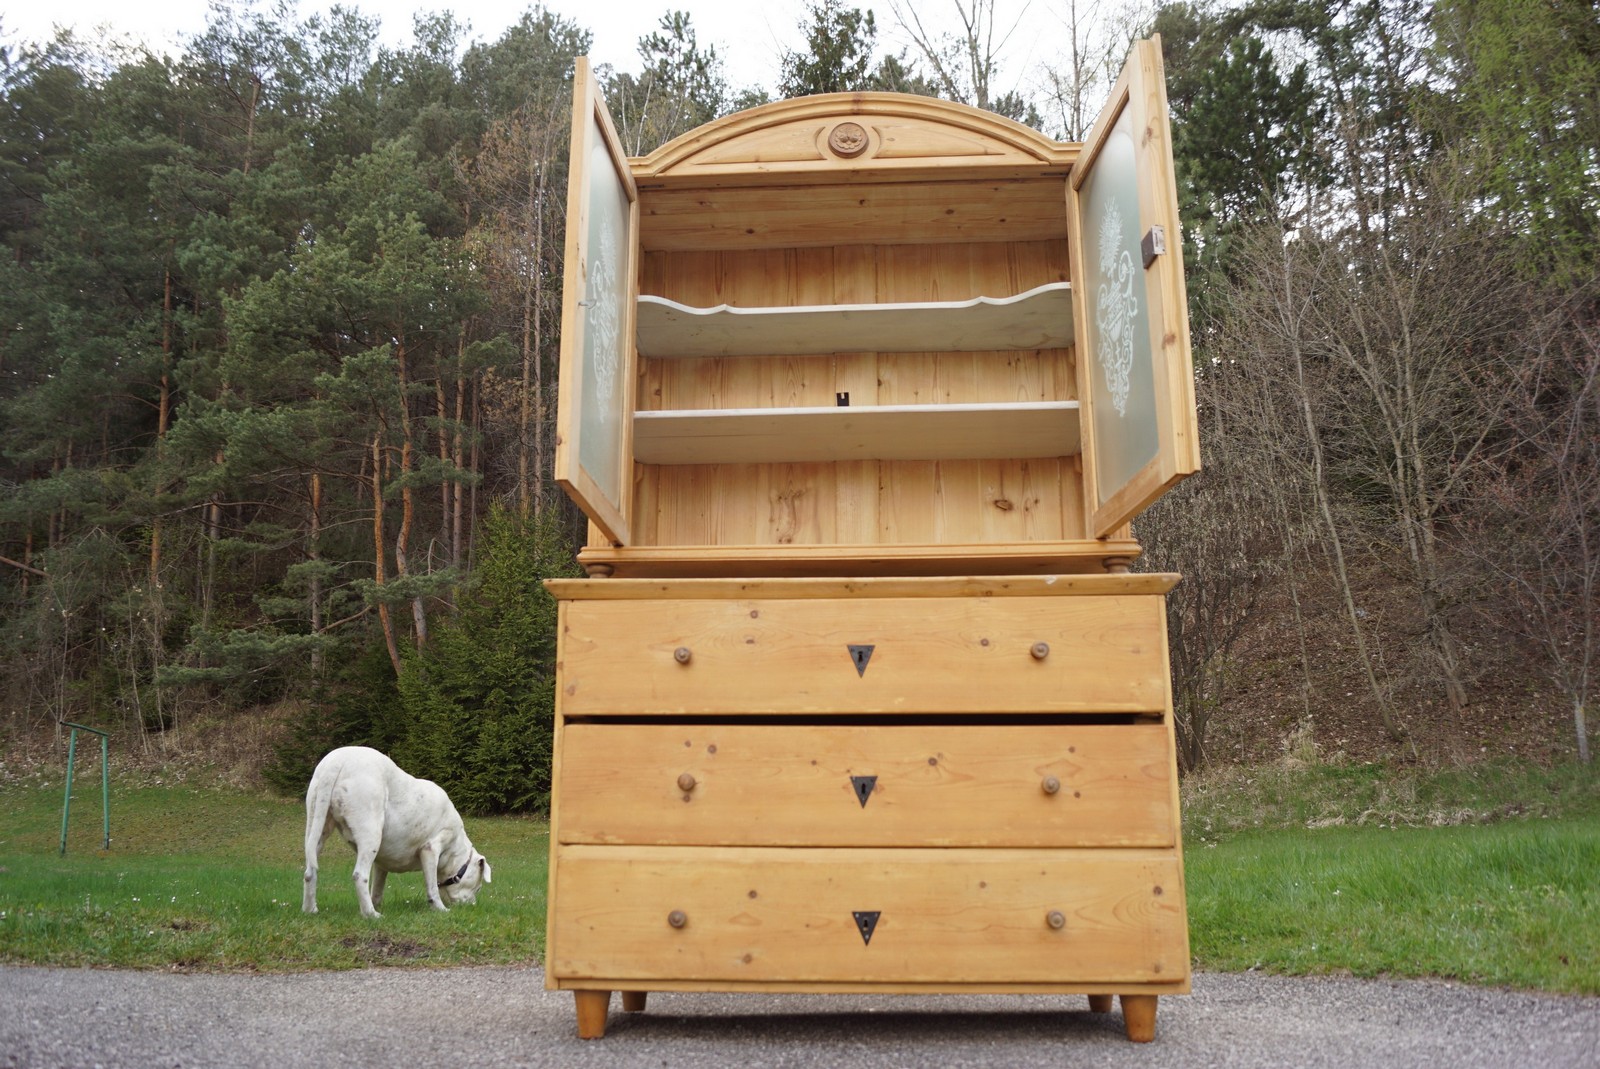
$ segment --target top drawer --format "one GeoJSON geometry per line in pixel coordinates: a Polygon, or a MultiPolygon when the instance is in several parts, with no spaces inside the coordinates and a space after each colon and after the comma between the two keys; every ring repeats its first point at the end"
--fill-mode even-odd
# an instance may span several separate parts
{"type": "Polygon", "coordinates": [[[1127,594],[1103,596],[780,598],[604,598],[563,601],[560,643],[559,698],[563,715],[694,714],[1164,712],[1167,677],[1163,597],[1127,594]]]}

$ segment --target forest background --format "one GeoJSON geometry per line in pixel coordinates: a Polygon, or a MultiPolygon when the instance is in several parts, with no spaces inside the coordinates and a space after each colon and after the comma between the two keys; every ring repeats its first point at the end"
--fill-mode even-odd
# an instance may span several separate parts
{"type": "MultiPolygon", "coordinates": [[[[539,810],[547,800],[554,610],[538,580],[571,572],[583,521],[550,482],[572,67],[590,31],[535,5],[495,40],[469,42],[451,14],[419,18],[409,47],[380,46],[376,23],[351,9],[306,18],[223,3],[175,55],[62,34],[44,45],[0,40],[0,777],[60,759],[63,720],[109,729],[122,761],[207,761],[295,793],[328,746],[367,742],[447,787],[465,812],[539,810]]],[[[1589,762],[1600,635],[1600,5],[1592,0],[1256,0],[1244,3],[1061,3],[1061,60],[1000,85],[1010,15],[1004,0],[953,0],[963,33],[927,33],[909,4],[894,10],[911,47],[885,52],[872,17],[840,0],[812,0],[773,87],[729,85],[722,56],[680,12],[640,38],[637,69],[599,71],[625,147],[640,154],[714,117],[779,96],[878,88],[959,99],[1073,141],[1087,132],[1132,38],[1161,33],[1172,110],[1205,467],[1138,521],[1144,568],[1185,574],[1168,607],[1183,769],[1271,760],[1442,764],[1497,758],[1589,762]]]]}

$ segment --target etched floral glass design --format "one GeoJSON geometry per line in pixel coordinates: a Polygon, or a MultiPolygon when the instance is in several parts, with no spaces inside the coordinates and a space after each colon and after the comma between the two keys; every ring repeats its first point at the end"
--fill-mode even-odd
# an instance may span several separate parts
{"type": "Polygon", "coordinates": [[[1126,417],[1134,347],[1133,328],[1139,312],[1139,302],[1134,287],[1133,259],[1130,250],[1121,243],[1124,225],[1119,204],[1115,200],[1106,199],[1101,216],[1098,249],[1099,267],[1102,279],[1097,292],[1095,319],[1097,333],[1096,350],[1107,393],[1119,417],[1126,417]]]}
{"type": "Polygon", "coordinates": [[[1111,130],[1080,189],[1085,293],[1089,314],[1084,348],[1090,367],[1094,453],[1099,503],[1104,504],[1156,457],[1159,446],[1148,299],[1140,249],[1139,177],[1130,110],[1125,107],[1111,130]]]}
{"type": "Polygon", "coordinates": [[[627,233],[630,203],[598,125],[592,132],[588,164],[589,215],[586,236],[587,273],[582,308],[584,326],[583,392],[580,407],[579,460],[600,491],[613,503],[620,503],[624,408],[626,397],[624,387],[626,302],[631,294],[630,280],[625,276],[628,262],[627,233]]]}

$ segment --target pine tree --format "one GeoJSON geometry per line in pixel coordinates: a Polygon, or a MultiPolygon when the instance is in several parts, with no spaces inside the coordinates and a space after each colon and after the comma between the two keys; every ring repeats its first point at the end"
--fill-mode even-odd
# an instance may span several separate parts
{"type": "Polygon", "coordinates": [[[872,87],[872,55],[875,47],[876,27],[873,12],[845,6],[844,0],[814,0],[806,12],[810,20],[801,22],[808,50],[804,52],[789,51],[783,56],[779,93],[786,98],[823,93],[860,91],[872,87]]]}
{"type": "Polygon", "coordinates": [[[666,142],[727,112],[731,103],[722,60],[714,46],[702,47],[688,14],[676,10],[662,17],[657,30],[640,38],[637,48],[644,67],[639,75],[612,72],[606,83],[606,98],[625,150],[631,155],[643,155],[666,142]]]}

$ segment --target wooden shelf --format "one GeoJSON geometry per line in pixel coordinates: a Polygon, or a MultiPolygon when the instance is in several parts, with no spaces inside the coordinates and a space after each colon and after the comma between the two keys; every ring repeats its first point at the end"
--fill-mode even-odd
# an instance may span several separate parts
{"type": "Polygon", "coordinates": [[[638,298],[637,345],[642,357],[679,357],[819,355],[844,352],[953,352],[1061,348],[1074,344],[1070,284],[1058,281],[1006,298],[978,297],[968,301],[745,308],[725,306],[697,308],[647,294],[638,298]]]}
{"type": "Polygon", "coordinates": [[[1021,459],[1075,455],[1079,450],[1079,411],[1077,401],[986,404],[652,411],[634,413],[634,455],[639,462],[665,465],[881,460],[1021,459]]]}

